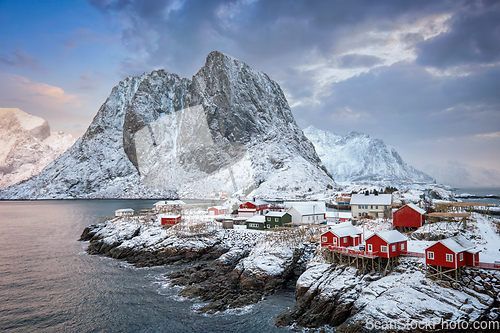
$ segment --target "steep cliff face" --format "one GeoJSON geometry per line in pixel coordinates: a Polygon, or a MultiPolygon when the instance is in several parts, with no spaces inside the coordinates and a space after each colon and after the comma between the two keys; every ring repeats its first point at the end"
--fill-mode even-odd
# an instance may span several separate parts
{"type": "Polygon", "coordinates": [[[375,183],[385,185],[394,185],[420,183],[435,183],[433,178],[405,163],[396,150],[387,148],[383,141],[377,139],[373,139],[366,134],[356,132],[352,132],[344,137],[325,131],[320,130],[311,126],[304,130],[304,132],[314,145],[318,154],[329,171],[337,181],[342,182],[375,183]]]}
{"type": "Polygon", "coordinates": [[[6,187],[13,184],[31,177],[37,174],[47,165],[69,148],[75,141],[71,135],[58,132],[50,132],[50,126],[46,121],[39,117],[33,116],[26,113],[19,109],[13,108],[0,108],[0,188],[6,187]]]}
{"type": "Polygon", "coordinates": [[[208,55],[205,66],[190,80],[160,70],[137,77],[130,77],[119,83],[102,106],[85,134],[73,147],[35,178],[0,192],[2,198],[93,198],[204,197],[220,192],[249,194],[272,197],[276,196],[289,197],[309,190],[318,191],[335,184],[310,143],[295,122],[281,88],[266,75],[227,55],[214,51],[208,55]]]}

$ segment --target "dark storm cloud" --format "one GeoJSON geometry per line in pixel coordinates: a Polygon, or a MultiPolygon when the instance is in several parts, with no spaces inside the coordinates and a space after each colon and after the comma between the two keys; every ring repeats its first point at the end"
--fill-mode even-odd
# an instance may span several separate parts
{"type": "MultiPolygon", "coordinates": [[[[481,133],[496,132],[500,123],[500,96],[497,91],[500,84],[500,66],[487,70],[478,69],[475,74],[459,77],[435,77],[424,69],[413,64],[399,63],[389,67],[382,67],[338,83],[331,85],[331,95],[324,99],[324,104],[316,115],[318,123],[323,119],[330,119],[330,128],[339,130],[351,121],[340,110],[352,109],[352,113],[362,115],[355,120],[359,130],[377,134],[380,137],[388,137],[389,132],[395,136],[421,138],[425,135],[429,139],[436,139],[448,136],[473,135],[481,133]]],[[[327,125],[323,120],[323,126],[327,125]]]]}
{"type": "Polygon", "coordinates": [[[432,66],[440,68],[475,63],[488,63],[500,61],[500,2],[496,1],[470,1],[465,4],[462,9],[450,18],[450,30],[420,43],[417,48],[418,56],[417,62],[422,65],[432,66]]]}
{"type": "Polygon", "coordinates": [[[449,2],[421,1],[386,1],[382,2],[368,1],[234,1],[223,0],[209,1],[175,1],[131,0],[103,1],[91,0],[91,4],[109,15],[122,19],[124,26],[122,35],[124,43],[130,51],[140,53],[137,57],[146,64],[155,67],[161,66],[184,76],[193,74],[204,62],[199,58],[216,49],[232,55],[262,70],[271,71],[277,61],[280,65],[296,63],[298,59],[306,60],[312,49],[317,55],[327,57],[333,53],[347,51],[338,49],[338,41],[355,28],[363,25],[365,29],[390,30],[402,21],[411,22],[431,13],[439,13],[448,9],[449,2]]]}

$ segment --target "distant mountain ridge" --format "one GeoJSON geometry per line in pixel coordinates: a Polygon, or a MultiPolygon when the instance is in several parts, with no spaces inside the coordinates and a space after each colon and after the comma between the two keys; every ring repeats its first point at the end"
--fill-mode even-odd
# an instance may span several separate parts
{"type": "Polygon", "coordinates": [[[366,134],[356,132],[352,132],[345,136],[341,136],[310,126],[304,130],[304,133],[313,144],[317,152],[327,169],[337,182],[362,183],[376,183],[382,185],[395,185],[419,183],[436,183],[433,178],[405,163],[397,152],[393,149],[389,150],[382,140],[373,139],[366,134]]]}
{"type": "Polygon", "coordinates": [[[0,108],[0,189],[27,179],[39,173],[42,169],[68,149],[76,140],[70,135],[59,132],[51,132],[49,124],[42,118],[30,115],[19,109],[15,108],[0,108]]]}
{"type": "Polygon", "coordinates": [[[191,80],[160,70],[123,80],[114,89],[99,110],[85,133],[71,148],[35,177],[0,192],[0,198],[30,199],[57,198],[169,198],[175,197],[194,198],[212,197],[220,192],[263,197],[293,198],[298,194],[325,190],[327,186],[336,184],[316,153],[312,144],[297,125],[281,88],[265,74],[228,55],[215,51],[207,56],[206,63],[191,80]]]}

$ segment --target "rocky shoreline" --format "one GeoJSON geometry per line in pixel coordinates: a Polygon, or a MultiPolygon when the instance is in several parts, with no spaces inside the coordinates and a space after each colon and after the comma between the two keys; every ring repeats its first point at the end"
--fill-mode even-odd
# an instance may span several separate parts
{"type": "Polygon", "coordinates": [[[223,230],[217,222],[189,225],[180,224],[166,229],[145,217],[117,218],[87,227],[79,240],[89,241],[87,252],[124,260],[138,267],[166,265],[192,264],[166,276],[172,285],[184,286],[178,295],[210,302],[197,311],[212,314],[256,303],[280,289],[295,286],[296,305],[276,318],[275,325],[296,328],[313,328],[332,327],[337,332],[368,332],[367,323],[371,321],[394,322],[398,320],[422,322],[427,318],[442,318],[446,320],[486,321],[499,321],[500,271],[466,268],[458,285],[426,279],[423,260],[414,258],[403,258],[395,269],[386,276],[376,273],[364,273],[350,266],[328,263],[318,245],[320,229],[293,229],[271,232],[254,232],[246,230],[223,230]]]}

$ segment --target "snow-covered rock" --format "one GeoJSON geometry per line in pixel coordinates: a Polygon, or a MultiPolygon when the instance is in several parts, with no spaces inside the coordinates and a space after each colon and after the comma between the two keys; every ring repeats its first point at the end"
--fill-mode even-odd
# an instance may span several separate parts
{"type": "Polygon", "coordinates": [[[114,88],[106,101],[101,107],[87,131],[70,149],[36,177],[0,193],[1,198],[39,199],[44,198],[131,198],[176,197],[192,198],[209,197],[219,192],[258,196],[273,196],[279,192],[289,197],[308,192],[324,191],[328,185],[335,187],[335,183],[317,155],[313,146],[297,125],[281,88],[264,73],[254,70],[244,63],[214,50],[209,54],[203,68],[190,80],[160,70],[123,80],[114,88]]]}
{"type": "Polygon", "coordinates": [[[382,140],[373,139],[365,133],[353,132],[343,137],[311,126],[304,130],[304,133],[313,144],[319,156],[330,173],[334,177],[337,182],[350,183],[367,183],[393,186],[420,183],[435,183],[433,178],[405,163],[397,152],[393,149],[389,150],[382,140]]]}
{"type": "Polygon", "coordinates": [[[46,121],[41,118],[28,114],[17,108],[0,108],[0,189],[29,178],[37,174],[46,166],[70,147],[76,141],[71,135],[60,132],[50,132],[50,126],[46,121]]]}

